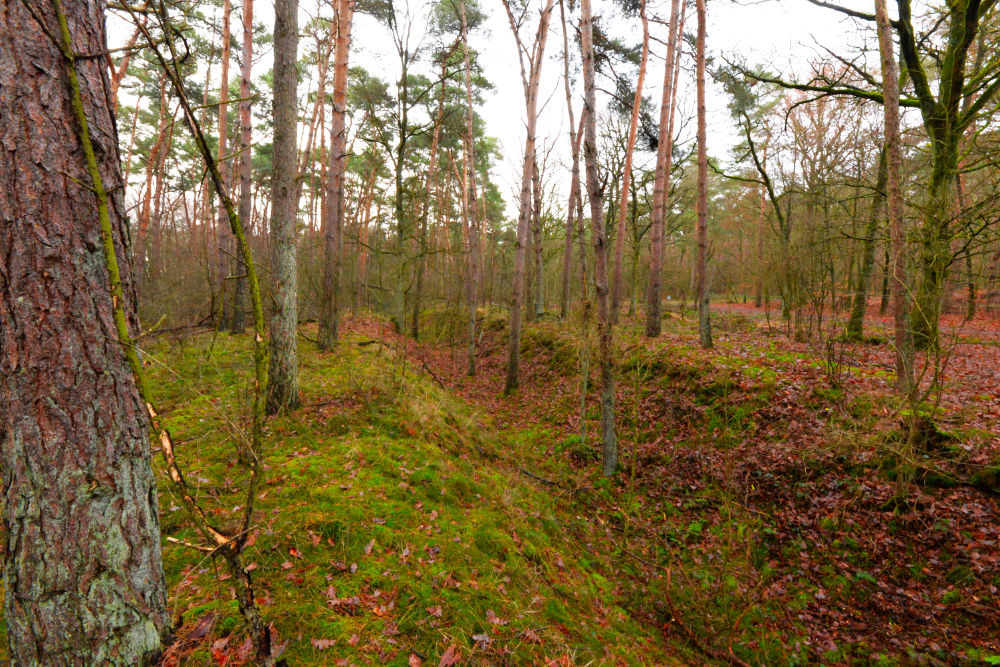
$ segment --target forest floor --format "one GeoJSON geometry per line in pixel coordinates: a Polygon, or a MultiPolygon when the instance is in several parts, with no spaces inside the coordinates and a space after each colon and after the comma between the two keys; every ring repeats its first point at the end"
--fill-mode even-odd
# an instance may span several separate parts
{"type": "MultiPolygon", "coordinates": [[[[917,452],[905,452],[899,437],[902,410],[893,392],[893,351],[884,341],[886,321],[877,322],[867,342],[823,344],[788,340],[763,311],[722,305],[716,315],[716,350],[698,350],[693,321],[671,314],[659,339],[647,341],[634,321],[619,327],[618,425],[624,475],[611,486],[599,478],[599,424],[595,390],[589,395],[583,440],[579,415],[579,335],[554,321],[528,325],[524,336],[521,391],[512,397],[502,396],[506,358],[506,333],[502,319],[486,320],[478,351],[478,376],[465,377],[464,345],[418,344],[392,336],[382,322],[354,322],[355,329],[406,347],[406,355],[452,391],[494,417],[497,429],[519,439],[520,464],[533,474],[558,484],[591,521],[590,544],[615,552],[620,603],[645,624],[662,628],[674,646],[683,644],[701,659],[750,664],[853,663],[977,664],[1000,653],[1000,513],[1000,325],[986,318],[967,323],[945,319],[944,390],[935,405],[924,406],[940,429],[917,452]],[[900,501],[897,474],[903,469],[914,481],[900,501]]],[[[461,326],[449,332],[447,324],[430,337],[462,341],[461,326]]],[[[933,374],[922,355],[918,360],[925,387],[933,374]]]]}
{"type": "MultiPolygon", "coordinates": [[[[919,452],[904,452],[898,437],[901,409],[892,392],[892,352],[877,325],[867,343],[795,343],[777,329],[781,319],[744,305],[720,306],[715,314],[716,349],[699,350],[692,319],[669,313],[660,338],[649,342],[628,318],[618,327],[618,420],[622,473],[612,481],[601,478],[598,408],[593,384],[580,422],[580,337],[572,325],[547,320],[525,326],[520,392],[503,397],[507,337],[504,317],[490,312],[481,317],[477,377],[465,377],[464,322],[444,312],[425,317],[421,343],[396,335],[386,321],[361,316],[344,321],[342,345],[330,354],[315,351],[315,325],[305,324],[300,342],[302,408],[268,421],[265,480],[257,496],[256,530],[245,558],[255,578],[257,600],[290,665],[657,664],[841,664],[988,665],[1000,652],[1000,349],[997,322],[975,321],[949,338],[944,397],[928,410],[940,430],[919,452]],[[900,470],[914,478],[901,499],[897,492],[900,470]]],[[[210,334],[163,337],[145,351],[160,406],[178,442],[181,464],[203,503],[223,525],[239,516],[243,475],[232,444],[244,427],[250,375],[249,338],[210,334]]],[[[250,649],[222,564],[168,541],[163,550],[177,637],[164,662],[171,665],[245,665],[250,649]]],[[[161,528],[166,539],[197,540],[161,476],[161,528]]]]}

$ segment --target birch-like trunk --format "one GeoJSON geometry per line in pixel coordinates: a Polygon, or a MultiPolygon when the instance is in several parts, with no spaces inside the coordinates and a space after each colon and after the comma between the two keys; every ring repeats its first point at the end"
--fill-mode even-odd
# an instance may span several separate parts
{"type": "MultiPolygon", "coordinates": [[[[238,205],[238,215],[245,225],[250,229],[252,214],[252,135],[251,90],[250,84],[253,53],[253,0],[243,0],[242,20],[243,28],[239,114],[240,124],[240,151],[238,161],[238,170],[240,186],[240,193],[238,205]]],[[[240,334],[244,332],[246,324],[246,270],[241,266],[234,281],[233,300],[233,312],[231,333],[240,334]]]]}

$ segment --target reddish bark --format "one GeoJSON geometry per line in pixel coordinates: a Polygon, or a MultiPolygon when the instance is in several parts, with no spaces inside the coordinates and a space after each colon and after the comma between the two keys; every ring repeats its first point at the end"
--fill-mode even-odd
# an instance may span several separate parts
{"type": "MultiPolygon", "coordinates": [[[[45,32],[22,2],[0,3],[0,207],[0,405],[0,456],[3,470],[5,543],[5,617],[11,656],[15,664],[99,664],[128,665],[148,663],[160,647],[160,636],[169,626],[160,550],[157,491],[151,467],[147,415],[118,338],[94,191],[82,184],[92,182],[79,137],[82,129],[73,111],[69,62],[46,33],[61,34],[54,3],[32,3],[45,32]]],[[[80,97],[101,180],[108,184],[108,218],[117,251],[127,324],[136,331],[134,284],[125,252],[127,245],[119,150],[105,59],[76,59],[80,97]]],[[[103,2],[67,2],[67,37],[79,53],[97,53],[106,49],[103,2]]]]}

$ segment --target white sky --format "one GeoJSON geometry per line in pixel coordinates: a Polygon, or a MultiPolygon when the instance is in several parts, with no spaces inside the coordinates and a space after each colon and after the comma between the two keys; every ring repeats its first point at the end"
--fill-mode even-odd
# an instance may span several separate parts
{"type": "MultiPolygon", "coordinates": [[[[856,45],[862,41],[856,22],[828,9],[818,8],[804,0],[748,0],[740,5],[729,0],[708,1],[708,44],[710,55],[738,52],[751,64],[766,63],[771,70],[789,74],[804,71],[810,59],[824,54],[818,43],[841,53],[846,45],[856,45]]],[[[495,85],[480,111],[487,124],[487,133],[498,138],[504,158],[494,169],[494,177],[513,214],[514,196],[519,185],[524,136],[524,104],[515,44],[500,0],[482,0],[489,17],[484,30],[470,36],[470,44],[480,51],[486,77],[495,85]]],[[[557,160],[569,164],[568,127],[562,83],[562,38],[557,1],[551,21],[539,101],[541,111],[538,128],[539,142],[556,143],[557,160]]],[[[368,16],[357,15],[354,28],[351,62],[393,83],[398,76],[395,53],[387,31],[368,16]]],[[[720,90],[709,89],[709,154],[724,160],[737,138],[726,108],[727,99],[720,90]]],[[[659,103],[663,74],[663,43],[666,38],[666,26],[651,21],[651,55],[643,93],[659,103]]],[[[637,44],[641,38],[640,21],[625,19],[611,0],[595,0],[594,12],[613,33],[637,44]]],[[[684,58],[679,104],[685,116],[694,113],[693,57],[684,58]]],[[[273,27],[273,1],[256,1],[255,20],[273,27]]],[[[648,16],[669,17],[670,0],[654,0],[647,10],[648,16]]],[[[123,43],[131,30],[109,22],[110,44],[123,43]]],[[[300,0],[300,27],[318,10],[315,0],[300,0]]],[[[271,68],[272,58],[269,52],[260,56],[255,69],[255,77],[271,68]]],[[[568,191],[568,178],[558,166],[548,172],[559,179],[557,190],[568,191]]],[[[686,19],[685,32],[693,34],[697,24],[692,2],[686,19]]],[[[839,0],[846,6],[871,12],[871,3],[854,0],[839,0]]],[[[234,0],[233,31],[239,31],[239,0],[234,0]]],[[[574,93],[577,118],[582,104],[580,80],[574,93]]],[[[270,112],[268,101],[255,105],[254,116],[270,112]]],[[[332,16],[329,0],[319,0],[323,15],[332,16]]],[[[637,165],[648,164],[655,156],[643,154],[636,157],[637,165]]],[[[411,0],[415,8],[425,4],[425,0],[411,0]]],[[[300,40],[300,56],[307,46],[306,40],[300,40]]],[[[532,24],[525,39],[532,40],[534,29],[532,24]]],[[[302,81],[299,93],[304,94],[307,83],[302,81]]]]}

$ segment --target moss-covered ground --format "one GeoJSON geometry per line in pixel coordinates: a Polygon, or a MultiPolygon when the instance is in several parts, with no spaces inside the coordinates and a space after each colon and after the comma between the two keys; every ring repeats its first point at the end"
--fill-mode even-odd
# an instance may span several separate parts
{"type": "MultiPolygon", "coordinates": [[[[276,632],[289,665],[434,663],[453,656],[461,664],[658,664],[670,662],[657,627],[644,627],[620,606],[615,587],[617,565],[608,550],[584,548],[579,532],[590,528],[560,496],[560,490],[520,472],[515,464],[521,439],[497,432],[476,410],[436,385],[433,379],[389,346],[349,334],[335,352],[322,355],[306,342],[300,347],[302,408],[268,421],[265,457],[266,480],[256,498],[255,531],[245,557],[255,581],[257,604],[276,632]]],[[[181,462],[200,499],[223,525],[241,510],[243,478],[233,442],[242,427],[249,369],[246,338],[205,335],[152,346],[146,354],[160,406],[179,445],[181,462]]],[[[178,650],[182,664],[209,664],[245,655],[243,623],[232,598],[225,568],[197,551],[166,541],[164,555],[173,617],[180,620],[179,637],[197,628],[206,635],[178,650]]],[[[162,530],[165,537],[197,542],[166,482],[161,484],[162,530]]]]}

